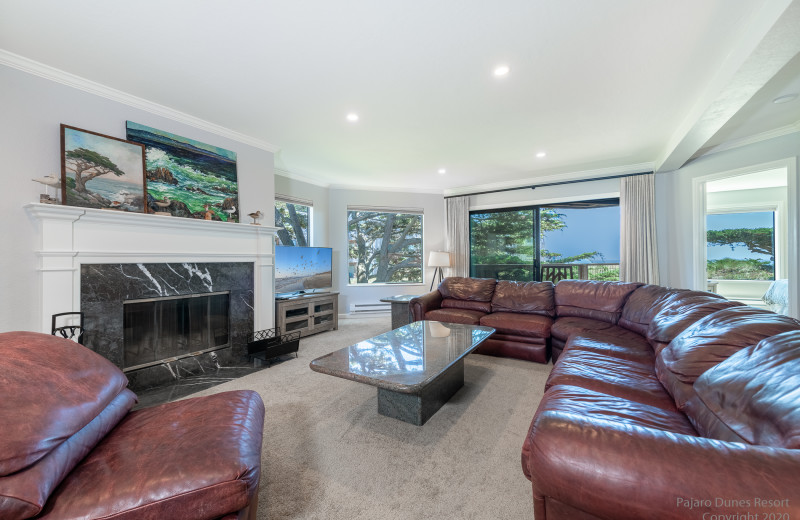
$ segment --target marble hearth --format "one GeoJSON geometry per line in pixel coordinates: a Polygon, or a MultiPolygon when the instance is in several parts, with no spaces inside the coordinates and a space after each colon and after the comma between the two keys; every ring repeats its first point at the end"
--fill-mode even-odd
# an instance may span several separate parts
{"type": "MultiPolygon", "coordinates": [[[[39,237],[38,262],[41,332],[49,333],[52,314],[79,310],[86,313],[86,345],[122,367],[122,305],[123,300],[182,294],[230,291],[231,346],[227,352],[218,351],[215,356],[205,354],[205,359],[187,358],[187,362],[217,364],[220,360],[241,358],[249,332],[274,326],[273,260],[275,228],[242,224],[41,204],[27,204],[24,209],[37,223],[39,237]]],[[[133,386],[140,387],[156,384],[140,370],[127,372],[133,386]]],[[[160,371],[170,374],[165,366],[160,371]]]]}
{"type": "MultiPolygon", "coordinates": [[[[136,390],[161,385],[185,376],[215,370],[217,366],[232,366],[246,361],[246,346],[248,334],[253,331],[253,263],[221,263],[106,264],[82,264],[80,271],[80,308],[85,314],[85,329],[84,344],[126,370],[132,389],[136,390]],[[229,292],[229,345],[221,349],[129,371],[125,362],[124,319],[124,305],[126,301],[181,295],[185,296],[221,292],[229,292]]],[[[192,350],[187,350],[179,354],[187,354],[192,350]]]]}

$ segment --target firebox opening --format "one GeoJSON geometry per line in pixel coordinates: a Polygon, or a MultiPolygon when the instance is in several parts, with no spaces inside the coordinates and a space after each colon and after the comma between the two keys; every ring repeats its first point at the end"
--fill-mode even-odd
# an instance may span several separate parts
{"type": "Polygon", "coordinates": [[[130,371],[216,350],[229,346],[229,323],[230,291],[132,300],[123,302],[124,322],[124,371],[130,371]]]}

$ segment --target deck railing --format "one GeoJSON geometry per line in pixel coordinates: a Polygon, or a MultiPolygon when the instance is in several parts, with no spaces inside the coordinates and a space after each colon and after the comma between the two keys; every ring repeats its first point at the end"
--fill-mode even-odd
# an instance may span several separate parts
{"type": "MultiPolygon", "coordinates": [[[[619,280],[619,263],[576,263],[572,264],[562,263],[542,263],[540,279],[555,282],[564,279],[605,280],[619,280]]],[[[534,279],[533,274],[534,268],[532,264],[480,264],[472,266],[474,277],[483,278],[494,278],[500,280],[516,280],[525,281],[534,279]]]]}

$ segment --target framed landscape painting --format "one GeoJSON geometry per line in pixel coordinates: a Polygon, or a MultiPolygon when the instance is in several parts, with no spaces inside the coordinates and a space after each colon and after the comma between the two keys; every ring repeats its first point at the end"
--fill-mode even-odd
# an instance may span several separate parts
{"type": "Polygon", "coordinates": [[[238,222],[239,218],[236,153],[228,150],[132,122],[127,120],[127,139],[145,145],[147,189],[146,205],[149,212],[189,218],[238,222]]]}
{"type": "Polygon", "coordinates": [[[144,155],[144,145],[61,124],[61,187],[63,204],[74,206],[135,212],[143,212],[145,207],[146,189],[144,155]]]}

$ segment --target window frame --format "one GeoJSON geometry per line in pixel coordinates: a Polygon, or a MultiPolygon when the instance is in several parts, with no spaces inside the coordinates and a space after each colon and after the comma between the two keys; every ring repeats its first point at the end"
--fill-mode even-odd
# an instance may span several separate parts
{"type": "Polygon", "coordinates": [[[427,277],[425,261],[425,218],[424,209],[418,208],[396,207],[373,207],[361,205],[347,205],[344,212],[345,218],[345,249],[347,286],[350,287],[409,286],[424,286],[427,282],[427,277]],[[382,282],[364,283],[352,282],[349,269],[351,264],[350,251],[350,238],[349,217],[350,211],[357,211],[398,214],[407,215],[418,215],[421,220],[420,239],[420,263],[421,277],[422,281],[418,282],[382,282]]]}
{"type": "Polygon", "coordinates": [[[533,268],[534,272],[533,281],[541,281],[542,258],[541,257],[541,209],[546,208],[561,208],[580,207],[581,204],[606,204],[610,206],[616,205],[618,208],[620,204],[620,196],[606,196],[602,198],[544,202],[538,204],[524,205],[518,205],[507,207],[477,209],[468,211],[469,227],[469,275],[473,277],[472,228],[472,214],[498,213],[527,210],[532,210],[534,216],[533,227],[533,241],[534,255],[533,268]]]}
{"type": "Polygon", "coordinates": [[[774,218],[773,238],[774,242],[774,280],[787,278],[787,263],[784,257],[787,245],[782,239],[785,235],[784,229],[786,216],[786,204],[780,201],[766,203],[762,202],[718,205],[711,210],[706,209],[704,217],[703,228],[705,229],[706,235],[703,239],[704,255],[706,262],[704,269],[705,277],[708,282],[718,282],[757,281],[755,280],[732,280],[720,278],[708,279],[707,261],[708,263],[707,249],[708,245],[706,237],[708,232],[706,221],[708,215],[740,213],[773,212],[774,218]]]}
{"type": "MultiPolygon", "coordinates": [[[[294,197],[276,194],[274,198],[273,207],[273,212],[277,203],[281,202],[285,204],[291,204],[297,206],[304,206],[308,208],[308,224],[306,232],[306,246],[311,247],[314,245],[313,238],[314,234],[313,233],[313,201],[301,199],[294,197]]],[[[280,240],[280,238],[276,231],[276,244],[286,246],[291,244],[283,244],[280,240]]],[[[275,227],[280,228],[281,223],[275,222],[275,227]]],[[[297,246],[298,244],[292,244],[297,246]]]]}

